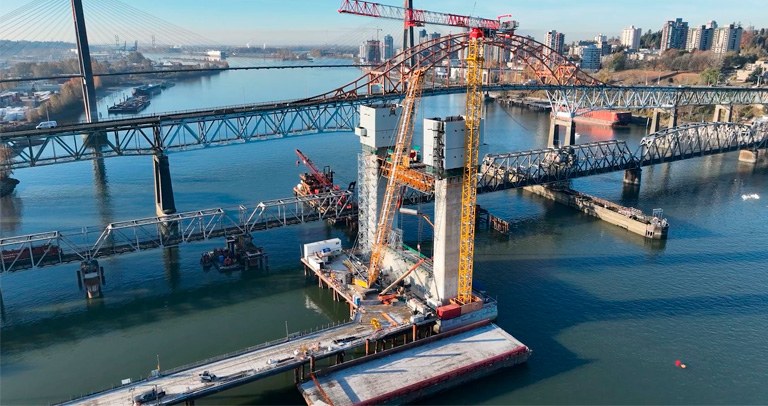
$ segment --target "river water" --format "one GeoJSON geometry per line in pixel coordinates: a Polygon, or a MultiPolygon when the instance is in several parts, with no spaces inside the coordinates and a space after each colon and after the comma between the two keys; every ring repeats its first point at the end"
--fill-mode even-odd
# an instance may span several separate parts
{"type": "MultiPolygon", "coordinates": [[[[480,195],[478,203],[512,223],[511,237],[479,230],[477,238],[475,281],[499,300],[498,324],[535,351],[527,365],[511,369],[424,401],[442,404],[512,404],[762,403],[768,400],[766,342],[768,331],[768,233],[768,169],[737,162],[737,153],[646,168],[637,194],[623,188],[621,172],[572,181],[575,189],[647,211],[662,207],[671,225],[668,242],[656,243],[519,190],[480,195]],[[689,366],[685,370],[674,367],[677,358],[689,366]],[[762,199],[741,199],[756,192],[762,199]]],[[[264,246],[270,257],[270,271],[226,275],[199,269],[199,253],[224,243],[212,241],[103,259],[107,280],[103,299],[87,302],[76,286],[77,263],[0,275],[3,301],[0,404],[47,404],[118,384],[121,379],[145,376],[159,361],[163,370],[285,336],[285,332],[308,329],[346,318],[348,309],[302,276],[299,244],[332,237],[352,243],[342,231],[315,223],[257,233],[254,242],[264,246]]],[[[303,167],[297,167],[293,150],[299,148],[319,165],[332,165],[340,185],[355,179],[358,144],[353,133],[331,133],[170,154],[170,162],[178,211],[231,206],[291,195],[303,167]]],[[[2,200],[1,236],[68,229],[154,215],[151,157],[125,157],[17,170],[20,181],[15,196],[2,200]]],[[[147,113],[296,98],[316,94],[356,78],[361,72],[351,68],[334,69],[232,72],[181,82],[153,98],[147,113]]],[[[484,149],[493,152],[524,150],[546,145],[547,115],[489,104],[485,116],[484,149]]],[[[303,404],[288,373],[204,399],[200,404],[303,404]]],[[[462,114],[463,94],[425,98],[418,114],[420,118],[462,114]]],[[[613,130],[579,126],[579,143],[617,138],[637,147],[644,128],[613,130]]],[[[418,242],[417,222],[403,218],[407,241],[418,242]]],[[[102,100],[104,111],[119,93],[102,100]]]]}

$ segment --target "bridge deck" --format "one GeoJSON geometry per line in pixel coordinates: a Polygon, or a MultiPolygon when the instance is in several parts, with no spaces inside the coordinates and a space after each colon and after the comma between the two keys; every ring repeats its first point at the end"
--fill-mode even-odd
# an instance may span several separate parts
{"type": "Polygon", "coordinates": [[[210,362],[206,361],[176,370],[166,371],[157,378],[147,379],[63,403],[67,405],[132,405],[135,396],[155,388],[164,390],[166,395],[160,399],[159,404],[174,404],[201,397],[296,368],[308,362],[307,356],[294,355],[294,351],[303,348],[311,348],[319,343],[319,348],[309,352],[316,358],[323,358],[340,352],[349,346],[374,334],[374,330],[370,325],[352,322],[294,339],[285,339],[250,349],[210,362]],[[343,347],[332,344],[334,339],[353,336],[360,338],[343,347]],[[218,377],[217,381],[202,383],[199,374],[206,370],[218,377]]]}

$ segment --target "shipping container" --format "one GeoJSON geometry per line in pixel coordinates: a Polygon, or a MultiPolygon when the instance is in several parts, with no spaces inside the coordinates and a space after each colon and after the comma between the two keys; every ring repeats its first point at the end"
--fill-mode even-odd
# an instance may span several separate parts
{"type": "Polygon", "coordinates": [[[448,304],[450,305],[441,306],[437,308],[438,318],[442,320],[446,320],[454,318],[461,316],[461,307],[456,304],[448,304]]]}

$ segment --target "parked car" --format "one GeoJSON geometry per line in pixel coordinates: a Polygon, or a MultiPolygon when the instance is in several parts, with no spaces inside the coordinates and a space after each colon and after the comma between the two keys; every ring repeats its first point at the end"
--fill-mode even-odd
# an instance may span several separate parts
{"type": "Polygon", "coordinates": [[[154,401],[159,399],[165,396],[166,392],[162,389],[156,388],[152,389],[144,392],[134,397],[134,405],[141,405],[147,402],[154,401]]]}

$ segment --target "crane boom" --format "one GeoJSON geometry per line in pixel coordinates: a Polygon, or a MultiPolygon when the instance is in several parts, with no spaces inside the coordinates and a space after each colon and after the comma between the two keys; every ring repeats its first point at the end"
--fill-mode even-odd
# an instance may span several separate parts
{"type": "Polygon", "coordinates": [[[490,19],[415,9],[410,10],[406,8],[381,4],[372,2],[356,0],[344,0],[338,10],[339,13],[344,13],[365,16],[399,20],[401,21],[405,20],[406,26],[421,26],[428,24],[471,28],[473,27],[482,28],[490,30],[498,30],[500,26],[500,21],[490,19]]]}
{"type": "Polygon", "coordinates": [[[297,148],[295,151],[300,160],[310,171],[313,177],[322,185],[326,187],[334,189],[339,189],[333,183],[324,172],[320,171],[310,159],[297,148]]]}
{"type": "Polygon", "coordinates": [[[470,34],[466,60],[467,66],[467,83],[465,129],[465,161],[462,184],[462,193],[460,223],[460,236],[457,302],[462,305],[473,302],[472,283],[475,237],[476,202],[477,198],[477,170],[480,138],[479,129],[483,102],[482,89],[482,73],[484,58],[482,29],[473,29],[470,34]]]}
{"type": "Polygon", "coordinates": [[[426,68],[422,68],[413,71],[410,76],[407,91],[403,103],[402,114],[398,123],[395,146],[392,156],[392,164],[390,169],[376,231],[375,239],[372,248],[370,263],[368,269],[368,287],[373,286],[380,274],[380,263],[386,248],[391,230],[393,217],[402,196],[402,187],[398,180],[400,171],[408,167],[406,163],[409,158],[413,131],[415,111],[422,92],[422,85],[426,68]]]}

